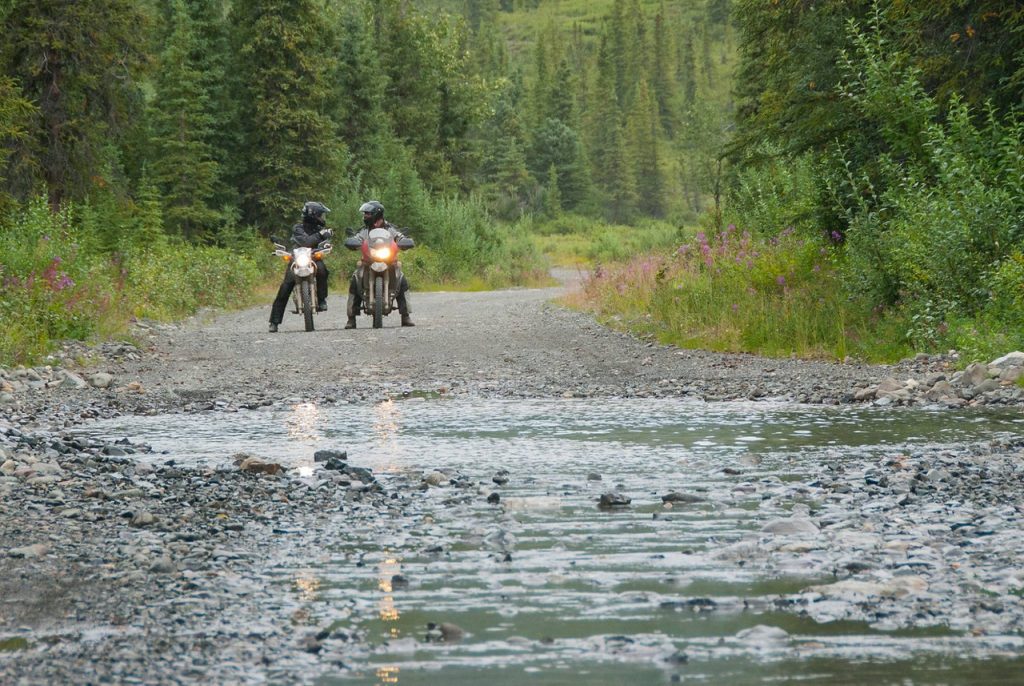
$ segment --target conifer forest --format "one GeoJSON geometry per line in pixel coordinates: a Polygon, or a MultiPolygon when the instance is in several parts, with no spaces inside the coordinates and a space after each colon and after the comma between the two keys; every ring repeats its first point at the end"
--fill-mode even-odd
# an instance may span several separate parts
{"type": "Polygon", "coordinates": [[[1019,345],[1024,329],[1024,4],[1017,0],[603,0],[139,0],[3,0],[0,5],[0,318],[20,324],[0,333],[0,359],[29,361],[60,339],[115,335],[129,317],[176,318],[216,300],[244,303],[277,273],[264,257],[270,233],[287,231],[305,200],[317,199],[332,207],[331,226],[355,226],[360,202],[381,199],[392,222],[411,228],[423,250],[410,255],[409,268],[422,285],[449,283],[478,288],[541,282],[553,262],[599,266],[582,305],[673,342],[764,353],[893,358],[912,350],[1019,345]]]}

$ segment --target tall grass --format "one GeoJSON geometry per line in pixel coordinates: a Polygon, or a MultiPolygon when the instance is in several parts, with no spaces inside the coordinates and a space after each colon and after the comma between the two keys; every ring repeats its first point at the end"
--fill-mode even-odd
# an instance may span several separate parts
{"type": "Polygon", "coordinates": [[[875,316],[845,297],[830,247],[787,230],[772,239],[761,237],[731,226],[716,234],[698,233],[669,256],[645,255],[621,265],[598,269],[586,285],[580,304],[615,324],[657,337],[663,342],[722,351],[742,351],[774,356],[844,358],[850,354],[871,359],[889,359],[909,351],[902,339],[881,334],[893,324],[875,316]]]}
{"type": "MultiPolygon", "coordinates": [[[[0,360],[0,364],[29,363],[38,360],[63,339],[87,340],[125,334],[133,318],[172,319],[190,314],[201,306],[222,306],[248,301],[250,292],[268,275],[267,247],[252,233],[240,231],[230,249],[195,245],[167,239],[123,241],[123,249],[112,253],[98,247],[97,215],[84,207],[69,207],[52,214],[42,198],[0,223],[0,360]]],[[[161,235],[157,232],[138,229],[138,236],[161,235]]]]}

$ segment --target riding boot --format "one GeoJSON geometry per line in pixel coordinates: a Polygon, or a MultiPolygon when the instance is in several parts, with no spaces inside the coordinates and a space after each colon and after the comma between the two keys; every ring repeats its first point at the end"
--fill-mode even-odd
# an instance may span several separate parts
{"type": "Polygon", "coordinates": [[[400,290],[397,296],[398,309],[401,314],[401,326],[406,327],[410,327],[415,326],[411,319],[411,310],[407,295],[408,285],[403,276],[400,290]]]}
{"type": "Polygon", "coordinates": [[[348,317],[347,321],[344,327],[346,329],[356,329],[356,321],[355,317],[348,317]]]}

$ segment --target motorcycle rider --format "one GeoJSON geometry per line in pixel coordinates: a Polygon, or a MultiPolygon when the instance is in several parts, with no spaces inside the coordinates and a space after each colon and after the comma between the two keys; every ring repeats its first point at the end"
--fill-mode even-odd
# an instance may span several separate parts
{"type": "MultiPolygon", "coordinates": [[[[359,209],[363,216],[364,228],[354,235],[366,241],[372,228],[386,228],[395,241],[406,237],[395,226],[384,219],[384,206],[376,200],[370,200],[363,204],[359,209]]],[[[361,259],[350,280],[350,284],[347,311],[348,318],[345,329],[356,329],[356,317],[360,311],[362,301],[360,289],[360,277],[363,266],[361,259]]],[[[411,313],[407,293],[409,285],[403,273],[399,286],[396,299],[401,317],[401,325],[407,327],[415,326],[411,319],[411,313]]]]}
{"type": "MultiPolygon", "coordinates": [[[[302,208],[302,221],[293,226],[291,240],[293,244],[302,247],[315,248],[334,233],[326,227],[326,215],[331,210],[320,202],[307,201],[302,208]]],[[[286,268],[286,273],[272,306],[270,317],[269,332],[276,333],[283,318],[284,311],[296,282],[290,264],[286,268]]],[[[316,271],[317,311],[327,311],[328,280],[329,272],[321,260],[316,260],[316,271]]]]}

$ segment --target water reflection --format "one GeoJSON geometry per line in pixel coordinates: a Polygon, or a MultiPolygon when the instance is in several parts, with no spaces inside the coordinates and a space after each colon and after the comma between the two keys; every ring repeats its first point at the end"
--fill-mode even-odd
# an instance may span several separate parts
{"type": "MultiPolygon", "coordinates": [[[[400,630],[397,623],[401,617],[393,595],[394,577],[401,572],[400,560],[393,557],[387,557],[378,565],[378,589],[383,593],[378,604],[378,615],[386,628],[387,635],[392,639],[400,638],[400,630]]],[[[396,665],[380,666],[375,672],[380,685],[399,683],[399,676],[400,668],[396,665]]]]}
{"type": "MultiPolygon", "coordinates": [[[[315,403],[307,402],[293,404],[285,418],[285,425],[290,439],[297,442],[316,445],[323,438],[319,429],[322,422],[321,411],[315,403]]],[[[308,460],[306,464],[298,465],[298,475],[305,477],[312,476],[315,470],[312,460],[308,460]]]]}
{"type": "Polygon", "coordinates": [[[315,442],[322,439],[319,427],[322,421],[320,408],[314,403],[304,402],[292,405],[289,412],[285,418],[285,423],[290,439],[305,442],[315,442]]]}
{"type": "Polygon", "coordinates": [[[308,570],[298,570],[296,574],[294,582],[299,592],[300,599],[304,601],[311,601],[316,600],[322,583],[320,578],[314,575],[312,571],[308,570]]]}

